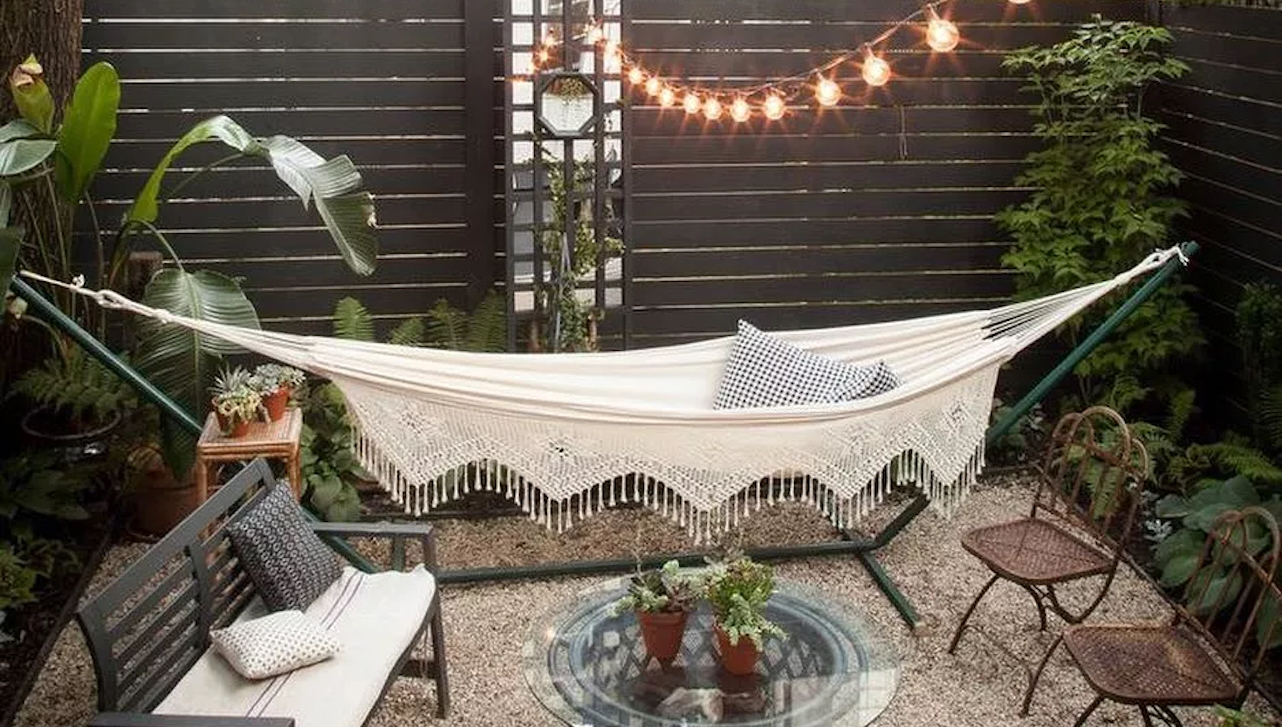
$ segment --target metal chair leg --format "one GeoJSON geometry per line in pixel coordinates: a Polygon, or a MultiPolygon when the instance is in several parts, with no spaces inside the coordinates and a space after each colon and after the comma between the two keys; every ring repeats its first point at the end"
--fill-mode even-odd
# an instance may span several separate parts
{"type": "Polygon", "coordinates": [[[1020,712],[1020,717],[1026,717],[1029,713],[1034,692],[1041,676],[1053,653],[1057,650],[1063,639],[1062,633],[1055,640],[1042,658],[1027,687],[1020,712]]]}
{"type": "Polygon", "coordinates": [[[431,621],[432,656],[436,671],[435,679],[437,691],[437,716],[443,719],[448,716],[450,708],[450,700],[446,651],[441,611],[439,605],[431,621]]]}
{"type": "Polygon", "coordinates": [[[1086,721],[1100,705],[1105,698],[1101,696],[1097,696],[1093,702],[1080,714],[1073,727],[1083,727],[1086,721]]]}
{"type": "Polygon", "coordinates": [[[984,597],[991,587],[996,583],[999,578],[998,574],[994,574],[986,584],[981,589],[964,614],[958,625],[953,637],[947,650],[948,654],[954,654],[962,635],[966,628],[968,620],[973,614],[979,603],[984,597]]]}
{"type": "Polygon", "coordinates": [[[1048,627],[1047,608],[1043,601],[1043,595],[1032,586],[1027,584],[1019,583],[1020,587],[1030,594],[1034,601],[1038,609],[1040,625],[1039,630],[1045,632],[1048,627]]]}

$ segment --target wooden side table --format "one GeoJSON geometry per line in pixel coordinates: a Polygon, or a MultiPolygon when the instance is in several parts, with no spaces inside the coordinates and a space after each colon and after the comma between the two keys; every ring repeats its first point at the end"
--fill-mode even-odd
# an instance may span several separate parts
{"type": "Polygon", "coordinates": [[[296,500],[301,498],[302,488],[301,480],[300,439],[303,419],[301,410],[291,407],[282,418],[274,423],[254,422],[245,436],[235,438],[223,437],[215,414],[209,413],[197,445],[195,474],[198,502],[204,502],[209,495],[210,485],[223,463],[249,460],[258,457],[283,460],[287,467],[290,487],[296,500]]]}

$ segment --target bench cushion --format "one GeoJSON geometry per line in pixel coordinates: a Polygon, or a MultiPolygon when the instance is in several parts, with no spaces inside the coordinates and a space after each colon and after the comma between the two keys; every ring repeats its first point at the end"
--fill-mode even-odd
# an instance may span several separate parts
{"type": "MultiPolygon", "coordinates": [[[[360,727],[377,702],[388,676],[422,624],[435,594],[434,576],[420,566],[409,572],[389,572],[370,575],[347,566],[338,580],[305,610],[326,625],[342,645],[341,651],[329,660],[265,680],[247,680],[236,673],[230,665],[210,648],[153,712],[158,714],[269,717],[294,717],[297,727],[360,727]]],[[[251,619],[268,613],[265,606],[256,599],[237,620],[251,619]]]]}

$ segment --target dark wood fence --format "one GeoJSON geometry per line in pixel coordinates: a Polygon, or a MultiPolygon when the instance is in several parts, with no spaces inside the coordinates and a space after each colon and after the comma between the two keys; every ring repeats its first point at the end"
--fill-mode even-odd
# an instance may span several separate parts
{"type": "MultiPolygon", "coordinates": [[[[1162,2],[1158,18],[1175,36],[1175,53],[1192,67],[1191,74],[1160,89],[1160,119],[1167,125],[1166,150],[1187,176],[1180,193],[1191,205],[1191,217],[1183,227],[1203,248],[1196,258],[1192,280],[1199,287],[1198,307],[1210,344],[1208,354],[1212,375],[1206,376],[1202,400],[1206,407],[1228,402],[1240,409],[1240,368],[1234,336],[1233,310],[1244,284],[1264,280],[1282,285],[1282,9],[1185,6],[1162,2]]],[[[1227,422],[1235,418],[1231,410],[1216,412],[1227,422]]]]}
{"type": "MultiPolygon", "coordinates": [[[[224,111],[259,135],[287,132],[326,154],[348,153],[360,165],[378,201],[384,251],[378,273],[359,279],[341,265],[328,239],[270,174],[252,169],[220,170],[173,201],[162,218],[182,254],[197,264],[244,276],[268,327],[325,333],[333,304],[341,295],[357,295],[386,321],[420,313],[441,296],[462,303],[503,278],[503,210],[495,150],[502,105],[494,0],[89,0],[85,30],[86,60],[110,59],[126,81],[119,138],[96,194],[117,205],[130,198],[167,146],[194,121],[224,111]]],[[[958,0],[946,9],[961,25],[964,43],[956,54],[930,59],[917,28],[906,28],[889,47],[896,78],[861,107],[822,112],[796,107],[780,129],[748,131],[692,122],[643,104],[632,111],[634,346],[727,333],[741,316],[770,328],[817,326],[894,318],[999,303],[1011,293],[1011,277],[997,262],[1007,243],[990,216],[1024,193],[1012,185],[1024,154],[1037,146],[1020,83],[1000,72],[1001,57],[1010,48],[1059,41],[1094,11],[1116,18],[1140,17],[1144,4],[1128,0],[1083,0],[1015,5],[995,0],[958,0]]],[[[648,67],[702,84],[735,86],[802,70],[866,40],[918,6],[908,1],[845,3],[824,0],[637,0],[625,6],[631,18],[628,45],[648,67]]],[[[189,156],[188,169],[216,157],[213,148],[189,156]]],[[[841,72],[852,90],[863,89],[856,68],[841,72]]]]}

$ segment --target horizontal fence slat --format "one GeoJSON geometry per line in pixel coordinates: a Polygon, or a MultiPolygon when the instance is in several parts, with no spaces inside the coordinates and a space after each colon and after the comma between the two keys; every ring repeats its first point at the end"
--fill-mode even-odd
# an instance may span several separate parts
{"type": "MultiPolygon", "coordinates": [[[[784,3],[773,0],[701,0],[697,3],[686,0],[644,0],[631,9],[634,21],[660,19],[724,22],[727,18],[744,19],[783,19],[821,21],[862,19],[894,22],[920,9],[921,4],[915,0],[892,0],[864,5],[818,0],[794,0],[784,3]]],[[[1016,7],[1005,3],[976,0],[960,0],[947,7],[960,18],[984,18],[992,21],[1015,22],[1076,22],[1098,13],[1117,18],[1135,18],[1143,16],[1143,4],[1128,0],[1085,0],[1068,3],[1038,3],[1034,6],[1016,7]]]]}
{"type": "MultiPolygon", "coordinates": [[[[231,23],[201,23],[198,32],[176,32],[158,29],[153,22],[95,22],[91,19],[83,24],[82,45],[86,50],[113,49],[257,49],[269,48],[302,50],[342,48],[352,50],[382,51],[386,49],[464,49],[462,17],[455,22],[387,22],[378,18],[355,19],[349,18],[341,22],[256,22],[249,20],[231,23]]],[[[361,7],[357,4],[350,4],[349,14],[361,7]]]]}
{"type": "MultiPolygon", "coordinates": [[[[174,79],[161,82],[144,82],[123,78],[122,83],[122,107],[164,110],[187,109],[204,110],[212,114],[240,108],[292,108],[462,106],[465,87],[461,78],[384,78],[354,82],[336,82],[328,80],[272,79],[257,78],[240,80],[174,79]]],[[[496,106],[502,107],[501,86],[496,84],[496,106]]]]}
{"type": "Polygon", "coordinates": [[[633,312],[635,327],[649,335],[700,334],[709,336],[734,334],[738,320],[745,319],[767,330],[808,329],[899,320],[922,316],[942,314],[1000,305],[1005,299],[955,299],[943,301],[907,301],[875,303],[804,304],[758,306],[746,305],[711,308],[674,307],[668,308],[639,308],[633,312]]]}
{"type": "Polygon", "coordinates": [[[1183,5],[1175,3],[1163,3],[1160,7],[1162,24],[1175,29],[1192,29],[1209,33],[1220,33],[1238,36],[1267,38],[1282,41],[1282,9],[1274,8],[1236,7],[1221,5],[1211,6],[1183,5]]]}
{"type": "Polygon", "coordinates": [[[420,78],[463,76],[464,60],[462,51],[392,51],[372,53],[362,51],[325,53],[277,51],[211,52],[186,51],[137,53],[121,52],[86,54],[86,64],[104,60],[113,64],[121,76],[132,80],[212,78],[232,79],[275,78],[321,78],[340,82],[344,79],[384,78],[391,76],[409,76],[420,78]]]}
{"type": "Polygon", "coordinates": [[[704,135],[726,134],[759,136],[777,133],[780,128],[804,130],[812,134],[842,134],[857,135],[880,134],[965,133],[980,129],[988,133],[999,132],[1029,133],[1032,129],[1033,119],[1029,108],[1016,106],[952,107],[945,106],[892,108],[851,106],[829,109],[794,108],[786,122],[780,123],[765,119],[759,112],[746,122],[735,122],[727,118],[712,123],[701,116],[689,116],[681,109],[668,109],[652,106],[634,108],[632,113],[633,133],[636,137],[655,136],[674,136],[686,132],[704,135]]]}
{"type": "Polygon", "coordinates": [[[856,273],[815,276],[753,277],[738,279],[713,278],[682,280],[636,279],[633,283],[634,305],[703,306],[736,304],[830,303],[840,301],[865,301],[949,298],[964,290],[969,297],[1003,297],[1014,292],[1013,271],[971,271],[964,273],[925,274],[921,273],[872,275],[856,273]]]}
{"type": "Polygon", "coordinates": [[[633,199],[633,219],[638,222],[657,221],[781,218],[846,218],[879,214],[887,209],[895,209],[902,214],[920,214],[962,215],[989,214],[1025,198],[1026,192],[1011,190],[866,190],[858,192],[804,192],[690,195],[636,195],[633,199]]]}
{"type": "Polygon", "coordinates": [[[989,215],[977,217],[899,217],[817,220],[759,220],[634,224],[633,247],[638,249],[651,248],[697,248],[707,245],[710,240],[731,240],[738,245],[819,244],[865,243],[962,242],[981,242],[1004,238],[989,215]]]}
{"type": "Polygon", "coordinates": [[[130,0],[126,2],[99,0],[90,4],[85,13],[97,19],[218,19],[222,20],[322,18],[349,19],[358,11],[361,17],[385,20],[422,19],[442,18],[449,19],[461,18],[463,0],[363,0],[359,4],[347,0],[259,0],[253,3],[212,2],[208,0],[130,0]]]}
{"type": "Polygon", "coordinates": [[[1000,266],[1000,256],[1010,247],[1004,243],[977,245],[951,243],[947,244],[876,245],[820,247],[804,244],[763,249],[714,247],[694,250],[637,251],[631,258],[632,272],[636,278],[745,276],[853,273],[917,272],[924,270],[961,270],[994,269],[1000,266]]]}
{"type": "Polygon", "coordinates": [[[781,132],[763,136],[735,136],[700,138],[694,136],[637,138],[634,142],[634,165],[666,164],[771,163],[804,159],[842,162],[898,159],[931,160],[980,159],[1001,160],[1021,160],[1030,152],[1041,147],[1040,141],[1031,135],[1005,134],[973,134],[909,135],[901,148],[901,138],[895,134],[850,136],[846,135],[807,136],[795,135],[798,130],[790,128],[790,135],[781,132]]]}
{"type": "Polygon", "coordinates": [[[841,163],[746,164],[720,168],[710,168],[698,165],[645,166],[633,170],[633,181],[638,189],[676,192],[771,190],[896,189],[958,187],[1012,187],[1015,177],[1024,166],[1021,161],[963,161],[956,162],[886,161],[841,163]]]}

